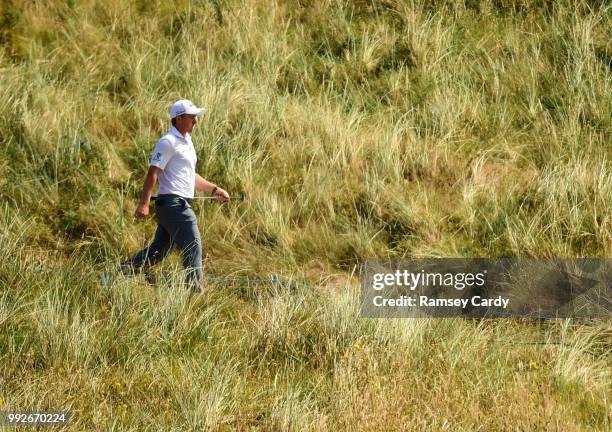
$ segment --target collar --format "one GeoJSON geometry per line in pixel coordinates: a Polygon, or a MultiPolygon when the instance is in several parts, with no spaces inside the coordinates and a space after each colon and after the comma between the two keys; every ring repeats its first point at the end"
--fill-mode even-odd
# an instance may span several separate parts
{"type": "Polygon", "coordinates": [[[186,141],[189,141],[190,139],[190,135],[189,133],[185,134],[185,136],[182,135],[175,126],[171,126],[169,132],[177,137],[182,139],[186,141]]]}

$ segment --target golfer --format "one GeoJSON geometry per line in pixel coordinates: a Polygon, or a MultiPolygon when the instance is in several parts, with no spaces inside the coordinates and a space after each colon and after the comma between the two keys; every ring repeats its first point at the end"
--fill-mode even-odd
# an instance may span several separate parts
{"type": "Polygon", "coordinates": [[[119,266],[120,273],[131,276],[143,268],[156,264],[165,258],[175,245],[181,250],[186,284],[192,292],[197,293],[202,291],[203,268],[202,263],[202,244],[195,214],[191,206],[196,190],[209,193],[221,201],[227,201],[231,198],[225,190],[203,178],[195,172],[197,157],[190,135],[197,122],[197,117],[204,115],[205,109],[196,107],[190,100],[179,100],[172,105],[170,112],[172,126],[167,133],[160,138],[152,153],[150,164],[144,183],[141,199],[135,213],[135,218],[146,218],[149,214],[149,206],[154,186],[158,180],[159,186],[155,208],[158,224],[153,242],[146,248],[137,253],[119,266]]]}

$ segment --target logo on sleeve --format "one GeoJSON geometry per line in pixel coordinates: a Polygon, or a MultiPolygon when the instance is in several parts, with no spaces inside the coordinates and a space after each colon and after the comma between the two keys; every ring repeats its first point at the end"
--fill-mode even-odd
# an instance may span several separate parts
{"type": "Polygon", "coordinates": [[[159,162],[161,161],[162,154],[160,153],[162,152],[157,152],[154,156],[152,160],[152,161],[159,162]]]}

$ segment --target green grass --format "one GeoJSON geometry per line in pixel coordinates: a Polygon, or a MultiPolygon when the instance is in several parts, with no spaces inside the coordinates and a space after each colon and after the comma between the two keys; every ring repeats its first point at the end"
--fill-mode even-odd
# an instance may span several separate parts
{"type": "Polygon", "coordinates": [[[510,320],[367,320],[359,318],[356,268],[363,258],[488,257],[612,257],[612,153],[611,7],[602,1],[287,1],[106,1],[3,2],[0,6],[0,251],[0,405],[5,408],[74,410],[69,430],[602,430],[610,429],[610,330],[575,323],[510,320]],[[139,278],[101,287],[98,274],[150,241],[156,224],[132,219],[153,143],[168,127],[166,113],[173,100],[189,97],[209,111],[194,131],[199,173],[232,192],[245,192],[248,201],[226,205],[202,204],[197,209],[209,273],[267,276],[273,272],[300,283],[278,287],[211,284],[202,299],[191,299],[181,288],[180,260],[174,255],[156,270],[161,282],[152,288],[139,278]]]}

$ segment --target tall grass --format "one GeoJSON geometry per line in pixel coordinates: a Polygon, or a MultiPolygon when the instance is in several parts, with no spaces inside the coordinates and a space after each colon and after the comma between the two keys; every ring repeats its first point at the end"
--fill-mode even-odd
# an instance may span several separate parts
{"type": "Polygon", "coordinates": [[[440,320],[371,321],[359,319],[355,267],[366,257],[609,257],[612,252],[611,86],[610,5],[600,1],[339,1],[103,1],[3,2],[0,6],[0,247],[5,257],[0,263],[0,409],[72,409],[75,415],[67,430],[510,430],[607,430],[610,426],[610,333],[605,329],[565,323],[440,320]],[[180,260],[174,255],[158,268],[158,284],[150,287],[141,277],[100,285],[99,273],[150,241],[155,224],[131,219],[154,141],[168,128],[166,113],[172,101],[186,96],[209,111],[194,130],[199,173],[233,192],[245,192],[247,201],[227,205],[203,204],[196,208],[205,248],[207,274],[276,275],[299,282],[273,287],[208,283],[204,298],[193,299],[181,288],[180,260]]]}

